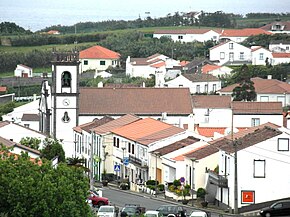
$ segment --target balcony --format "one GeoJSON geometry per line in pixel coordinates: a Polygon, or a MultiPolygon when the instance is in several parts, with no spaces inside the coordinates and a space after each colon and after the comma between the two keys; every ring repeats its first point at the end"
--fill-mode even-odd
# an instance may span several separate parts
{"type": "Polygon", "coordinates": [[[129,155],[129,162],[137,166],[142,166],[142,162],[141,159],[134,157],[136,156],[129,155]]]}
{"type": "Polygon", "coordinates": [[[209,176],[209,182],[214,185],[218,185],[216,186],[223,188],[228,188],[228,180],[225,176],[216,174],[215,172],[209,171],[208,170],[209,176]]]}

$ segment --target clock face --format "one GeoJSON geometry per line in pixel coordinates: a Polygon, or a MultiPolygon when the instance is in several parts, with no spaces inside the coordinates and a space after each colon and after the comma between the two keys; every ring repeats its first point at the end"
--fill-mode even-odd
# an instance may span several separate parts
{"type": "Polygon", "coordinates": [[[66,98],[63,100],[63,105],[66,106],[68,106],[70,104],[70,100],[66,98]]]}

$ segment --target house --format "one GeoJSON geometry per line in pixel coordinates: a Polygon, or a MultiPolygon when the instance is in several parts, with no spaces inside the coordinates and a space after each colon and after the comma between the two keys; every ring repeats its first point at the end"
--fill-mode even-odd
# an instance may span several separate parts
{"type": "Polygon", "coordinates": [[[171,69],[177,68],[181,69],[180,61],[176,60],[175,60],[164,55],[160,54],[157,53],[146,58],[131,58],[129,55],[126,61],[126,75],[132,77],[137,77],[150,78],[152,74],[153,75],[156,75],[157,72],[162,73],[164,76],[168,70],[173,70],[171,69]]]}
{"type": "Polygon", "coordinates": [[[59,35],[61,33],[57,30],[51,30],[46,33],[49,34],[52,35],[50,34],[55,35],[59,35]]]}
{"type": "Polygon", "coordinates": [[[201,73],[201,68],[205,65],[210,64],[208,65],[213,65],[215,64],[206,58],[194,58],[194,59],[185,65],[183,67],[183,71],[186,73],[201,73]]]}
{"type": "Polygon", "coordinates": [[[39,121],[40,119],[39,114],[30,114],[24,113],[21,119],[21,125],[25,127],[27,127],[36,131],[40,130],[39,129],[39,121]]]}
{"type": "Polygon", "coordinates": [[[253,46],[252,48],[251,46],[252,56],[252,65],[268,65],[273,63],[272,56],[272,55],[271,51],[260,46],[253,46]]]}
{"type": "Polygon", "coordinates": [[[230,41],[237,42],[235,43],[240,43],[247,39],[248,37],[252,36],[256,36],[262,34],[268,35],[272,34],[267,31],[260,28],[246,28],[244,29],[226,29],[222,30],[220,37],[219,37],[221,42],[230,41]]]}
{"type": "Polygon", "coordinates": [[[290,63],[290,53],[272,53],[272,65],[276,65],[286,63],[290,63]]]}
{"type": "MultiPolygon", "coordinates": [[[[132,123],[116,129],[112,130],[113,136],[113,143],[115,160],[113,160],[114,164],[119,164],[121,159],[129,158],[129,163],[125,165],[122,177],[128,176],[130,181],[136,183],[138,179],[147,180],[155,178],[160,182],[162,182],[162,170],[158,166],[152,167],[156,169],[154,171],[151,166],[157,163],[157,158],[159,154],[155,150],[182,139],[188,137],[187,131],[181,128],[150,118],[143,118],[145,119],[138,120],[132,123]]],[[[113,168],[107,168],[106,166],[107,171],[113,172],[113,168]]]]}
{"type": "Polygon", "coordinates": [[[192,94],[205,93],[214,93],[218,90],[221,89],[221,81],[216,77],[210,74],[196,74],[198,73],[192,74],[187,73],[181,75],[177,77],[176,78],[164,83],[165,88],[166,87],[172,88],[181,87],[186,87],[190,89],[190,93],[192,94]]]}
{"type": "Polygon", "coordinates": [[[14,76],[17,77],[33,77],[33,69],[27,66],[22,64],[18,64],[15,70],[14,71],[14,76]]]}
{"type": "MultiPolygon", "coordinates": [[[[271,76],[268,76],[268,79],[258,78],[260,77],[251,78],[251,81],[253,81],[255,89],[256,95],[257,93],[256,101],[259,102],[282,102],[282,107],[286,106],[290,104],[290,84],[274,79],[273,80],[271,76]]],[[[233,91],[233,89],[239,84],[234,84],[229,86],[228,86],[221,89],[217,92],[221,95],[231,95],[233,91]]]]}
{"type": "Polygon", "coordinates": [[[235,199],[237,199],[237,205],[241,212],[246,209],[250,209],[257,210],[258,205],[262,203],[289,197],[289,174],[282,171],[287,171],[290,163],[289,142],[289,129],[284,128],[271,123],[265,123],[265,124],[235,133],[232,139],[230,135],[208,143],[213,147],[218,147],[215,152],[219,152],[219,170],[218,177],[222,177],[226,180],[222,186],[218,179],[215,183],[213,175],[210,179],[214,185],[210,186],[215,189],[216,199],[221,207],[229,207],[233,209],[235,199]],[[237,189],[235,189],[235,155],[237,158],[237,164],[236,166],[238,174],[237,179],[237,189]],[[234,194],[235,190],[237,190],[237,195],[234,194]],[[278,168],[283,168],[283,170],[277,169],[278,168]]]}
{"type": "Polygon", "coordinates": [[[231,74],[232,69],[226,66],[221,66],[215,65],[208,64],[204,65],[201,69],[201,72],[204,74],[210,74],[216,77],[225,77],[231,74]]]}
{"type": "Polygon", "coordinates": [[[6,121],[2,121],[1,123],[0,121],[0,137],[2,137],[8,140],[10,140],[16,143],[20,143],[21,139],[28,137],[36,138],[42,141],[40,143],[39,145],[41,150],[43,147],[43,142],[47,136],[39,132],[29,128],[22,126],[18,124],[6,121]]]}
{"type": "Polygon", "coordinates": [[[80,73],[91,70],[99,72],[99,71],[103,71],[107,70],[108,67],[116,67],[120,65],[120,54],[114,51],[108,49],[104,47],[97,45],[92,47],[91,47],[84,50],[80,51],[79,55],[80,67],[80,73]]]}
{"type": "Polygon", "coordinates": [[[274,41],[271,41],[269,45],[269,49],[271,52],[280,53],[289,53],[290,51],[290,42],[286,41],[278,40],[274,41]]]}
{"type": "Polygon", "coordinates": [[[4,147],[8,148],[12,148],[12,150],[10,150],[10,152],[17,155],[21,155],[23,153],[27,153],[30,158],[39,158],[40,156],[40,151],[33,149],[24,145],[22,145],[18,143],[13,141],[14,140],[9,140],[4,138],[0,136],[0,144],[4,145],[4,147]]]}
{"type": "Polygon", "coordinates": [[[223,65],[235,65],[250,64],[251,62],[251,49],[244,46],[236,42],[232,41],[226,41],[228,42],[221,43],[209,49],[210,50],[209,59],[210,61],[214,62],[218,65],[222,66],[223,65]]]}
{"type": "Polygon", "coordinates": [[[262,27],[259,28],[269,32],[274,34],[279,33],[284,33],[289,34],[290,32],[290,21],[277,21],[273,22],[269,24],[267,24],[262,27]]]}
{"type": "Polygon", "coordinates": [[[158,30],[154,31],[153,36],[155,38],[167,37],[171,39],[176,42],[176,41],[183,42],[192,42],[196,41],[201,42],[210,41],[208,40],[218,41],[220,32],[219,30],[203,29],[195,29],[191,28],[193,29],[186,29],[168,30],[164,29],[162,30],[158,30]]]}
{"type": "Polygon", "coordinates": [[[194,115],[195,113],[195,118],[194,122],[196,126],[205,127],[230,127],[231,125],[231,117],[232,113],[231,108],[231,98],[230,96],[208,95],[192,95],[193,111],[194,115]]]}

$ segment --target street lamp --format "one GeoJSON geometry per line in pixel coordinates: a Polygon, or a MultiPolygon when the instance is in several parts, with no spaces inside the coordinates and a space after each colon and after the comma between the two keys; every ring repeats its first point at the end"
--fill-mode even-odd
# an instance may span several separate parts
{"type": "Polygon", "coordinates": [[[123,162],[122,169],[122,179],[124,180],[125,169],[124,160],[124,152],[126,148],[127,147],[123,147],[121,148],[122,150],[122,164],[123,162]]]}

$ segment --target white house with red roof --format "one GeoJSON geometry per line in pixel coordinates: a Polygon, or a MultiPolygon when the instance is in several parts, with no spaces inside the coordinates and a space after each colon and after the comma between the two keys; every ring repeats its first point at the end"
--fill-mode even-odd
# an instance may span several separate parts
{"type": "Polygon", "coordinates": [[[166,37],[170,38],[174,41],[185,42],[192,42],[196,41],[201,42],[209,41],[210,40],[217,41],[219,40],[220,30],[202,29],[195,29],[191,29],[165,30],[156,30],[153,35],[154,38],[158,38],[159,39],[162,37],[166,37]]]}
{"type": "Polygon", "coordinates": [[[216,63],[216,64],[220,66],[225,65],[234,65],[251,64],[252,60],[251,53],[251,49],[244,46],[234,41],[228,41],[224,43],[221,43],[209,49],[209,60],[216,63]]]}
{"type": "Polygon", "coordinates": [[[161,73],[165,76],[166,72],[169,70],[175,69],[176,68],[180,70],[184,62],[180,63],[180,61],[176,60],[175,60],[164,55],[158,53],[153,55],[146,58],[131,58],[129,55],[126,61],[126,75],[132,77],[137,77],[150,78],[152,74],[153,75],[156,75],[156,72],[161,73]]]}
{"type": "MultiPolygon", "coordinates": [[[[290,105],[290,84],[280,81],[276,79],[272,79],[272,76],[268,76],[268,79],[258,78],[260,77],[251,78],[251,79],[254,83],[255,91],[257,95],[256,100],[258,102],[282,102],[282,106],[284,107],[285,106],[290,105]]],[[[231,96],[233,89],[239,84],[234,84],[229,86],[228,86],[221,89],[217,92],[221,95],[227,95],[231,96]]]]}
{"type": "Polygon", "coordinates": [[[290,63],[290,53],[272,53],[272,65],[276,65],[284,63],[290,63]]]}
{"type": "Polygon", "coordinates": [[[226,76],[231,74],[232,69],[229,67],[225,66],[221,66],[215,65],[207,64],[202,67],[201,72],[205,74],[212,74],[213,76],[220,77],[226,76]]]}
{"type": "Polygon", "coordinates": [[[237,43],[241,43],[242,42],[246,39],[251,36],[254,36],[262,34],[268,35],[273,34],[259,28],[246,28],[244,29],[226,29],[222,30],[220,37],[220,41],[233,41],[237,43]]]}
{"type": "Polygon", "coordinates": [[[271,33],[276,34],[283,33],[290,34],[290,21],[276,21],[274,22],[273,22],[264,26],[260,27],[260,29],[262,29],[271,33]]]}
{"type": "Polygon", "coordinates": [[[261,46],[253,46],[252,48],[251,46],[252,56],[252,65],[260,65],[273,64],[272,55],[271,51],[267,50],[269,49],[264,48],[261,46]]]}
{"type": "Polygon", "coordinates": [[[92,70],[98,72],[107,70],[108,67],[116,67],[120,65],[120,54],[114,51],[108,49],[104,47],[97,45],[86,49],[79,52],[80,69],[80,73],[81,73],[88,70],[92,70]]]}
{"type": "Polygon", "coordinates": [[[14,71],[14,76],[17,77],[33,77],[33,70],[32,68],[22,64],[18,64],[15,70],[14,71]]]}
{"type": "Polygon", "coordinates": [[[269,45],[269,49],[271,52],[280,53],[289,53],[290,51],[290,42],[286,41],[278,40],[274,41],[271,41],[269,45]]]}

